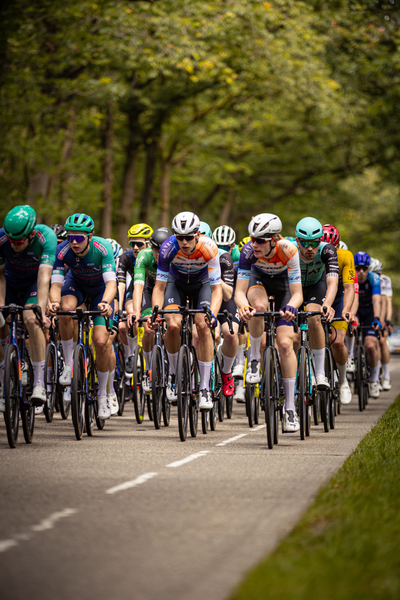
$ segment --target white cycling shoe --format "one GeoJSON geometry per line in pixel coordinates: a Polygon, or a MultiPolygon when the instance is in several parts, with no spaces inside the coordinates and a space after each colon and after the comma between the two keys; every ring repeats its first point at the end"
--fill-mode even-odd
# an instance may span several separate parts
{"type": "Polygon", "coordinates": [[[379,382],[370,382],[369,387],[369,393],[371,397],[372,398],[376,399],[379,398],[380,394],[379,386],[379,382]]]}
{"type": "Polygon", "coordinates": [[[110,405],[111,416],[112,416],[118,413],[119,406],[118,404],[118,400],[116,395],[115,392],[111,392],[113,393],[107,394],[107,399],[109,407],[110,405]]]}
{"type": "Polygon", "coordinates": [[[243,379],[244,375],[244,364],[236,364],[233,368],[232,373],[232,377],[234,378],[243,379]]]}
{"type": "Polygon", "coordinates": [[[355,362],[353,357],[348,357],[346,367],[347,372],[349,373],[353,373],[356,371],[356,367],[355,362]]]}
{"type": "Polygon", "coordinates": [[[235,387],[234,398],[238,403],[245,403],[245,389],[243,386],[241,381],[239,381],[235,387]]]}
{"type": "Polygon", "coordinates": [[[111,409],[108,400],[107,396],[102,396],[104,397],[98,397],[98,417],[104,420],[109,419],[111,415],[111,409]]]}
{"type": "Polygon", "coordinates": [[[205,389],[201,390],[200,389],[200,393],[199,408],[201,410],[205,410],[205,411],[209,410],[213,408],[213,403],[211,395],[211,392],[205,389]]]}
{"type": "Polygon", "coordinates": [[[71,385],[72,371],[72,365],[64,365],[64,368],[62,373],[59,378],[59,381],[60,385],[66,386],[70,386],[71,385]]]}
{"type": "Polygon", "coordinates": [[[390,379],[383,379],[382,386],[382,390],[384,391],[388,391],[392,388],[390,379]]]}
{"type": "Polygon", "coordinates": [[[316,375],[316,381],[317,389],[321,391],[325,391],[325,390],[329,389],[329,381],[325,374],[320,373],[316,375]]]}
{"type": "Polygon", "coordinates": [[[284,414],[283,421],[283,428],[284,432],[290,433],[299,431],[300,427],[299,420],[297,415],[295,411],[290,410],[286,410],[284,414]]]}
{"type": "Polygon", "coordinates": [[[351,390],[349,384],[346,379],[342,384],[339,385],[339,396],[340,402],[342,405],[346,405],[350,403],[352,399],[352,395],[351,390]]]}
{"type": "Polygon", "coordinates": [[[255,359],[253,359],[250,364],[250,368],[249,369],[249,364],[248,362],[248,367],[246,375],[246,382],[251,384],[255,383],[259,383],[261,380],[260,365],[260,361],[255,359]]]}
{"type": "Polygon", "coordinates": [[[44,387],[39,384],[35,385],[32,392],[31,401],[33,405],[41,406],[45,403],[47,398],[46,395],[46,391],[44,387]]]}

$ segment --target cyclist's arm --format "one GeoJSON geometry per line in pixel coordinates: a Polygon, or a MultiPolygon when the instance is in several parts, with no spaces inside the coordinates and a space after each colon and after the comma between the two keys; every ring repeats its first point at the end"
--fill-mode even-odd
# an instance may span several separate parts
{"type": "Polygon", "coordinates": [[[344,284],[343,287],[344,288],[343,305],[342,316],[344,317],[346,313],[350,313],[352,312],[352,308],[354,304],[355,298],[354,284],[348,283],[350,284],[344,284]]]}
{"type": "Polygon", "coordinates": [[[105,290],[103,294],[102,301],[103,302],[105,302],[110,305],[115,298],[117,290],[116,282],[115,279],[109,279],[105,284],[105,290]]]}
{"type": "Polygon", "coordinates": [[[52,273],[52,266],[47,266],[43,265],[38,269],[37,288],[37,304],[41,307],[43,316],[46,310],[49,296],[49,291],[50,281],[52,273]]]}
{"type": "Polygon", "coordinates": [[[126,283],[124,282],[118,281],[118,292],[119,304],[122,308],[123,304],[125,295],[126,286],[126,283]]]}
{"type": "Polygon", "coordinates": [[[156,280],[156,282],[153,290],[152,299],[152,306],[153,308],[157,305],[161,308],[163,307],[164,301],[164,296],[167,283],[159,280],[156,280]]]}
{"type": "Polygon", "coordinates": [[[336,297],[338,288],[338,278],[334,276],[327,276],[326,278],[327,288],[326,295],[324,303],[324,305],[331,307],[336,297]]]}
{"type": "Polygon", "coordinates": [[[222,290],[222,286],[221,284],[211,285],[211,296],[210,309],[212,313],[216,316],[218,313],[220,309],[223,297],[222,290]]]}
{"type": "Polygon", "coordinates": [[[289,283],[289,290],[291,294],[291,297],[288,303],[289,305],[295,307],[293,308],[299,309],[301,306],[303,302],[303,298],[302,285],[301,283],[289,283]]]}
{"type": "Polygon", "coordinates": [[[375,317],[376,317],[380,318],[381,310],[381,295],[379,294],[374,294],[372,297],[374,318],[375,317]]]}
{"type": "Polygon", "coordinates": [[[384,320],[391,321],[392,319],[393,314],[393,310],[392,297],[390,296],[386,296],[386,313],[384,316],[384,320]]]}
{"type": "Polygon", "coordinates": [[[141,307],[142,303],[144,286],[141,282],[138,282],[134,284],[132,297],[132,305],[133,313],[139,317],[141,313],[141,307]]]}

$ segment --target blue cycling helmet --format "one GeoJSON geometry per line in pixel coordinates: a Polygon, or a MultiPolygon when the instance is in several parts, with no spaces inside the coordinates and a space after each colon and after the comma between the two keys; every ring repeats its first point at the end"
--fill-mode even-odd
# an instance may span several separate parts
{"type": "Polygon", "coordinates": [[[202,236],[203,235],[204,235],[210,238],[212,238],[212,231],[210,227],[206,222],[202,221],[200,221],[200,226],[199,230],[202,236]]]}
{"type": "Polygon", "coordinates": [[[316,219],[312,217],[307,217],[300,220],[297,225],[295,231],[296,237],[300,239],[313,240],[320,239],[323,234],[323,227],[321,223],[316,219]]]}
{"type": "Polygon", "coordinates": [[[291,242],[294,243],[296,242],[296,238],[291,236],[285,236],[285,240],[286,239],[291,242]]]}
{"type": "Polygon", "coordinates": [[[355,266],[369,266],[371,261],[371,258],[369,254],[365,252],[357,252],[354,256],[354,260],[355,266]]]}

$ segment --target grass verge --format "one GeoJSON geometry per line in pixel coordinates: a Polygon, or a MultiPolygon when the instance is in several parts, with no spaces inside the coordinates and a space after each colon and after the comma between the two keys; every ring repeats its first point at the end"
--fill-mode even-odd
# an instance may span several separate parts
{"type": "Polygon", "coordinates": [[[291,534],[281,542],[276,551],[252,571],[232,596],[232,600],[290,600],[300,599],[315,600],[338,599],[342,600],[399,599],[400,595],[400,396],[381,418],[379,422],[361,442],[339,471],[319,493],[314,503],[306,513],[291,534]]]}

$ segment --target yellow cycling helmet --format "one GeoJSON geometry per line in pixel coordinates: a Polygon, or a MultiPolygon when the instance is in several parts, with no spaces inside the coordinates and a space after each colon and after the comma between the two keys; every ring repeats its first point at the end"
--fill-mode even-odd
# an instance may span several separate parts
{"type": "Polygon", "coordinates": [[[239,249],[239,251],[241,251],[245,244],[246,244],[251,241],[251,237],[244,237],[240,242],[238,247],[239,249]]]}
{"type": "Polygon", "coordinates": [[[137,238],[151,239],[150,238],[153,233],[153,229],[150,226],[145,223],[134,224],[129,230],[128,233],[128,239],[137,238]]]}

